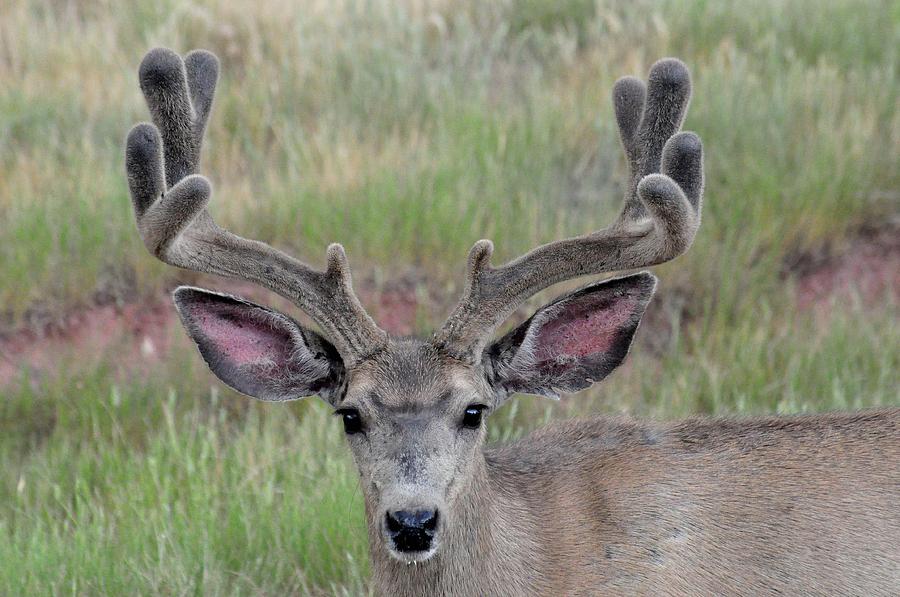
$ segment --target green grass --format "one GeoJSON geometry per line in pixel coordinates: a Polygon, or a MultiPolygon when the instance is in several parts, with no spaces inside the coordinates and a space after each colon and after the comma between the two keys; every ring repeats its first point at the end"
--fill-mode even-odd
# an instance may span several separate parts
{"type": "Polygon", "coordinates": [[[841,235],[864,219],[897,208],[882,197],[899,187],[895,158],[900,144],[898,55],[900,19],[890,1],[816,2],[763,1],[750,9],[740,2],[586,3],[581,1],[435,4],[374,2],[296,7],[291,3],[195,5],[172,1],[153,7],[15,0],[0,23],[0,259],[5,280],[0,295],[7,324],[14,325],[39,304],[51,311],[85,304],[98,295],[151,291],[175,275],[149,259],[134,232],[122,165],[122,139],[132,123],[149,118],[135,81],[137,64],[149,46],[208,47],[223,58],[223,73],[202,167],[216,185],[213,214],[234,230],[293,250],[319,264],[328,242],[343,241],[359,274],[397,275],[409,264],[425,264],[435,279],[454,282],[469,245],[480,237],[493,237],[503,258],[560,235],[581,233],[606,223],[618,207],[625,174],[609,101],[612,82],[623,74],[644,75],[652,61],[666,55],[680,55],[694,71],[695,95],[687,126],[701,133],[707,149],[707,202],[704,231],[690,258],[679,263],[682,285],[700,285],[701,295],[720,280],[705,273],[740,270],[739,283],[768,275],[744,266],[763,248],[774,261],[790,250],[841,235]]]}
{"type": "Polygon", "coordinates": [[[148,396],[145,392],[113,389],[85,400],[84,394],[66,397],[79,400],[88,433],[63,432],[63,424],[26,458],[8,449],[1,453],[8,464],[0,491],[0,532],[5,537],[0,552],[0,592],[12,595],[60,594],[157,595],[259,593],[270,594],[305,593],[339,586],[356,595],[364,586],[368,564],[365,547],[365,527],[356,480],[336,426],[323,424],[328,415],[319,407],[300,421],[255,408],[237,424],[228,421],[227,410],[208,399],[181,406],[182,397],[148,396]],[[128,418],[135,410],[134,402],[160,424],[136,430],[128,418]],[[132,426],[130,435],[120,428],[132,426]]]}
{"type": "MultiPolygon", "coordinates": [[[[319,400],[280,406],[254,403],[228,392],[188,387],[202,369],[185,342],[162,375],[124,386],[116,384],[107,370],[74,370],[7,397],[0,408],[2,472],[0,482],[0,593],[19,594],[358,594],[367,590],[367,556],[361,494],[339,424],[319,400]]],[[[514,438],[550,419],[594,412],[629,412],[661,418],[699,412],[729,413],[795,412],[896,404],[900,365],[900,328],[894,304],[872,312],[855,307],[824,322],[811,315],[797,315],[785,321],[763,304],[757,318],[716,337],[697,332],[673,339],[662,360],[637,352],[631,362],[598,389],[556,403],[528,396],[512,400],[488,422],[492,442],[514,438]],[[691,354],[686,368],[684,350],[691,354]]]]}
{"type": "MultiPolygon", "coordinates": [[[[826,314],[798,312],[784,260],[799,251],[827,245],[838,253],[858,226],[898,215],[900,135],[900,9],[890,0],[715,2],[701,0],[628,3],[574,0],[308,2],[153,2],[11,0],[0,13],[0,327],[15,328],[43,314],[56,315],[101,300],[133,300],[192,277],[157,264],[138,241],[125,186],[122,143],[129,126],[148,117],[135,79],[142,54],[153,45],[214,50],[224,62],[202,166],[216,187],[211,211],[224,225],[321,263],[328,242],[344,242],[358,276],[389,281],[414,267],[428,273],[435,304],[422,306],[427,316],[443,309],[459,290],[465,252],[477,238],[494,238],[499,262],[551,238],[593,230],[615,217],[626,175],[608,98],[614,80],[624,74],[643,75],[659,56],[678,55],[693,69],[694,95],[687,126],[705,139],[707,180],[703,227],[690,254],[658,269],[662,289],[628,363],[603,385],[557,404],[525,396],[512,401],[489,422],[493,441],[516,437],[550,419],[599,412],[625,412],[662,418],[694,414],[794,412],[900,403],[900,311],[895,301],[846,300],[826,314]]],[[[360,491],[337,425],[318,401],[285,406],[252,404],[214,383],[185,338],[173,329],[178,341],[163,367],[122,373],[114,350],[87,368],[75,347],[54,376],[28,376],[0,393],[0,594],[358,594],[367,590],[368,568],[360,491]]]]}

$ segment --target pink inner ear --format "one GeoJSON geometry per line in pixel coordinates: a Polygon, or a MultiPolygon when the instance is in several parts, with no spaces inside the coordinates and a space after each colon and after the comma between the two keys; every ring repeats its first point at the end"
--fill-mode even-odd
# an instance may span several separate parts
{"type": "Polygon", "coordinates": [[[250,308],[244,305],[206,304],[194,311],[194,324],[221,356],[236,366],[268,364],[283,366],[290,359],[292,342],[288,332],[275,328],[263,317],[254,315],[250,308]]]}
{"type": "Polygon", "coordinates": [[[613,346],[621,330],[631,322],[639,302],[633,297],[627,295],[614,298],[587,295],[567,304],[554,316],[541,327],[535,340],[535,356],[538,361],[554,360],[561,356],[581,357],[609,351],[613,346]]]}

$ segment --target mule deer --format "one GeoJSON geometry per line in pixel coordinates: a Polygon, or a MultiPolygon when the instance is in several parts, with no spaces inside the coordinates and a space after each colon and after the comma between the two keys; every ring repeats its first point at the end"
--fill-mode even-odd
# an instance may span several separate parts
{"type": "Polygon", "coordinates": [[[203,50],[181,56],[158,48],[144,57],[138,76],[155,125],[137,124],[127,138],[127,176],[140,234],[150,252],[169,265],[251,281],[291,300],[321,328],[320,334],[275,311],[238,298],[190,287],[178,288],[173,295],[180,318],[212,371],[232,388],[261,400],[284,401],[317,394],[340,414],[364,492],[374,584],[384,595],[544,595],[899,594],[900,584],[900,410],[737,420],[699,419],[670,423],[646,423],[607,418],[556,423],[504,448],[484,449],[485,417],[516,392],[554,397],[584,389],[608,375],[624,359],[657,280],[646,272],[590,284],[539,309],[529,320],[491,343],[492,333],[530,296],[561,281],[599,273],[645,267],[671,260],[688,249],[699,226],[703,183],[701,140],[693,133],[678,132],[691,94],[688,70],[679,60],[665,59],[652,66],[647,85],[632,77],[619,80],[612,91],[615,113],[632,176],[619,220],[604,230],[544,245],[500,267],[491,266],[492,243],[481,240],[469,252],[464,295],[444,325],[429,339],[390,337],[368,316],[353,292],[347,258],[340,244],[329,245],[325,270],[315,269],[259,242],[243,239],[217,226],[207,211],[211,184],[196,172],[218,73],[218,59],[203,50]]]}

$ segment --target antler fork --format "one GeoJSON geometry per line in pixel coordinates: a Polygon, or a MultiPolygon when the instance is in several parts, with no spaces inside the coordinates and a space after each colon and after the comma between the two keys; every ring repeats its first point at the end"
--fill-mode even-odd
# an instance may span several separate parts
{"type": "Polygon", "coordinates": [[[662,59],[651,68],[648,87],[634,77],[621,78],[614,86],[613,99],[620,134],[632,173],[623,210],[617,220],[604,230],[543,245],[500,267],[492,267],[490,263],[494,245],[488,240],[478,241],[469,252],[464,294],[442,328],[435,334],[434,344],[464,360],[477,360],[494,330],[520,305],[532,295],[563,280],[605,272],[651,266],[673,259],[689,249],[699,225],[703,183],[702,146],[698,136],[689,132],[677,133],[687,109],[691,88],[689,71],[678,59],[662,59]]]}
{"type": "Polygon", "coordinates": [[[263,243],[239,237],[218,226],[206,210],[212,192],[209,180],[197,174],[203,135],[213,99],[218,72],[218,61],[213,54],[200,50],[191,52],[183,59],[171,50],[158,48],[149,52],[142,61],[139,72],[140,84],[155,124],[137,124],[128,135],[126,153],[127,176],[139,232],[148,250],[163,262],[182,268],[252,281],[292,301],[320,326],[347,364],[352,364],[379,350],[386,341],[386,335],[366,313],[353,291],[349,266],[342,245],[332,244],[327,248],[327,270],[319,271],[263,243]]]}

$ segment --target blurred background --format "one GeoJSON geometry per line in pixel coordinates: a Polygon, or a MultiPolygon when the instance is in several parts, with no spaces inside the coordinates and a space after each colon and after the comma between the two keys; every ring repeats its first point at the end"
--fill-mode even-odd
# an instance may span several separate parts
{"type": "MultiPolygon", "coordinates": [[[[137,84],[137,67],[146,50],[162,44],[181,52],[203,47],[218,54],[223,66],[200,169],[216,186],[210,210],[224,226],[322,265],[329,241],[346,245],[363,302],[382,325],[397,334],[427,333],[441,322],[460,293],[466,251],[477,238],[493,238],[499,263],[541,243],[601,227],[618,214],[627,174],[609,99],[612,85],[623,74],[642,76],[658,57],[679,56],[691,67],[695,91],[685,127],[702,135],[706,158],[705,219],[690,253],[655,270],[661,283],[627,363],[602,385],[555,403],[530,396],[513,399],[488,422],[492,441],[512,439],[552,419],[606,412],[668,418],[698,414],[789,413],[900,404],[900,114],[900,4],[890,0],[789,1],[417,0],[212,1],[5,0],[0,18],[0,594],[261,594],[365,594],[368,570],[361,496],[339,424],[320,400],[266,406],[238,396],[214,380],[175,320],[168,292],[180,282],[234,292],[296,314],[284,302],[248,286],[169,269],[147,254],[136,233],[124,176],[123,140],[132,123],[150,119],[137,84]]],[[[566,289],[557,287],[532,300],[515,321],[566,289]]]]}

